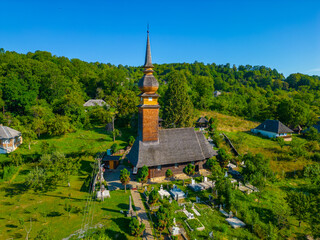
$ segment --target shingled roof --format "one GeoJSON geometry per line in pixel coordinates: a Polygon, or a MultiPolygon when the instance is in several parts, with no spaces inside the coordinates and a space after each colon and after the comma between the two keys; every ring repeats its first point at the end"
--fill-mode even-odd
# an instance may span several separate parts
{"type": "Polygon", "coordinates": [[[91,99],[89,100],[85,103],[82,105],[85,107],[102,106],[106,106],[108,105],[104,100],[100,99],[91,99]]]}
{"type": "Polygon", "coordinates": [[[200,117],[197,121],[197,123],[208,123],[209,121],[204,117],[200,117]]]}
{"type": "Polygon", "coordinates": [[[0,125],[0,139],[9,139],[14,138],[20,136],[21,136],[21,132],[18,131],[6,126],[0,125]]]}
{"type": "Polygon", "coordinates": [[[257,127],[254,129],[261,130],[276,133],[280,134],[281,133],[293,133],[293,131],[286,126],[284,124],[277,120],[266,120],[257,127]]]}
{"type": "Polygon", "coordinates": [[[176,129],[163,129],[159,130],[159,142],[144,142],[136,140],[130,152],[127,156],[129,160],[135,167],[140,168],[144,165],[149,167],[154,166],[171,164],[189,162],[206,159],[211,157],[217,155],[217,152],[213,150],[209,143],[201,132],[195,132],[194,128],[178,128],[176,129]]]}

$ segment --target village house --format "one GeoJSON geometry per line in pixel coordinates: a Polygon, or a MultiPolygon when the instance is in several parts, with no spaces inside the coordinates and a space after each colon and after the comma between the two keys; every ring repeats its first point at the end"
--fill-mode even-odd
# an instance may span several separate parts
{"type": "Polygon", "coordinates": [[[100,99],[91,99],[89,100],[85,103],[82,105],[85,107],[90,107],[99,106],[103,107],[104,106],[108,106],[108,105],[104,100],[100,99]]]}
{"type": "Polygon", "coordinates": [[[204,117],[200,117],[196,122],[196,127],[200,128],[200,130],[202,130],[208,127],[209,121],[204,117]]]}
{"type": "Polygon", "coordinates": [[[164,177],[167,169],[171,169],[174,174],[182,174],[184,167],[190,163],[195,165],[197,173],[202,170],[207,159],[217,155],[205,137],[202,132],[197,132],[192,128],[185,128],[159,129],[159,107],[158,100],[159,96],[156,92],[159,86],[159,84],[153,74],[153,70],[154,66],[152,64],[149,36],[148,32],[147,40],[147,44],[144,68],[144,75],[139,81],[138,86],[141,91],[138,115],[138,136],[132,148],[127,156],[128,160],[133,166],[133,173],[136,174],[140,168],[146,165],[149,169],[149,178],[153,178],[164,177]]]}
{"type": "Polygon", "coordinates": [[[6,126],[3,126],[1,123],[0,128],[0,153],[2,154],[9,153],[15,150],[18,146],[22,144],[22,136],[21,132],[18,131],[6,126]]]}
{"type": "Polygon", "coordinates": [[[256,128],[252,129],[251,130],[252,133],[258,134],[258,133],[266,137],[271,138],[275,138],[280,137],[284,138],[285,141],[291,141],[292,139],[292,135],[293,131],[278,120],[266,120],[258,126],[256,128]]]}

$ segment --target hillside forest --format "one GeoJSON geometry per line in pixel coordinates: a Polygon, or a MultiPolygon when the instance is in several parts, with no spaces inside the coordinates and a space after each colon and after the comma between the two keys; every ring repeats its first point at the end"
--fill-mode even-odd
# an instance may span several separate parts
{"type": "MultiPolygon", "coordinates": [[[[40,51],[21,54],[0,48],[0,123],[22,132],[25,149],[30,148],[35,140],[45,140],[70,135],[103,126],[96,134],[100,139],[101,132],[105,132],[104,126],[114,120],[115,124],[114,137],[122,133],[132,146],[137,131],[139,80],[143,75],[142,67],[137,67],[107,64],[96,62],[89,63],[81,60],[54,56],[50,52],[40,51]],[[108,104],[104,107],[94,107],[86,108],[82,105],[89,99],[102,99],[108,104]]],[[[276,119],[292,128],[300,126],[305,130],[317,123],[320,115],[320,77],[294,73],[287,77],[275,70],[265,66],[204,64],[200,62],[188,63],[154,64],[154,74],[159,82],[160,117],[164,120],[163,126],[167,128],[193,126],[196,118],[206,113],[211,117],[209,131],[219,150],[218,161],[223,162],[232,158],[229,149],[221,139],[218,127],[233,123],[217,123],[214,115],[221,114],[252,123],[261,122],[267,119],[276,119]],[[214,91],[219,91],[222,95],[216,96],[214,91]]],[[[252,141],[251,135],[242,138],[244,133],[227,132],[237,146],[248,146],[253,143],[265,143],[266,148],[272,146],[272,155],[268,155],[240,150],[241,155],[239,160],[244,161],[248,167],[241,173],[248,178],[259,175],[256,185],[264,189],[267,181],[270,186],[285,192],[287,206],[292,208],[290,215],[295,215],[294,219],[300,219],[298,230],[302,221],[302,227],[316,237],[320,237],[320,221],[318,216],[320,207],[320,134],[311,127],[304,137],[294,136],[294,141],[290,144],[259,138],[252,141]],[[279,176],[275,174],[275,169],[270,169],[269,157],[273,163],[282,161],[305,164],[299,170],[279,176]],[[299,188],[297,194],[281,189],[283,183],[278,179],[298,182],[299,188]]],[[[51,182],[69,178],[76,173],[82,164],[76,161],[70,165],[70,158],[52,149],[45,141],[36,148],[41,149],[42,156],[32,157],[31,162],[40,162],[39,169],[32,170],[35,174],[29,177],[33,180],[43,175],[41,165],[49,166],[50,173],[53,177],[46,180],[49,186],[58,184],[51,182]],[[67,169],[64,173],[60,169],[67,169]]],[[[279,210],[278,217],[269,217],[276,222],[266,222],[262,231],[258,222],[259,217],[248,216],[247,222],[260,227],[252,230],[260,239],[279,239],[266,237],[271,227],[277,236],[279,231],[284,239],[291,234],[287,219],[283,220],[290,213],[279,210]]],[[[2,179],[12,162],[10,156],[4,161],[0,161],[2,179]]],[[[48,191],[38,181],[32,181],[31,189],[48,191]]],[[[15,165],[21,165],[20,161],[16,155],[15,165]]],[[[253,204],[260,204],[260,196],[258,202],[252,199],[253,204]]],[[[275,206],[270,203],[270,212],[275,206]]],[[[112,137],[108,140],[111,146],[112,137]]],[[[297,230],[297,235],[303,231],[297,230]]],[[[261,216],[266,214],[259,212],[261,216]]],[[[121,139],[122,143],[127,140],[121,139]]]]}

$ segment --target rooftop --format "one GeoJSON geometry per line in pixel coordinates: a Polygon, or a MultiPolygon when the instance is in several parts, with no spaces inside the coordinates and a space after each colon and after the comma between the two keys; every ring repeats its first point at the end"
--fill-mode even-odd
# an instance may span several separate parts
{"type": "Polygon", "coordinates": [[[214,150],[201,132],[197,132],[192,128],[177,128],[175,129],[163,129],[159,130],[159,142],[148,142],[148,143],[136,140],[130,152],[127,156],[129,160],[135,167],[140,168],[144,165],[149,166],[147,167],[154,166],[181,163],[202,160],[213,157],[218,153],[214,150]]]}

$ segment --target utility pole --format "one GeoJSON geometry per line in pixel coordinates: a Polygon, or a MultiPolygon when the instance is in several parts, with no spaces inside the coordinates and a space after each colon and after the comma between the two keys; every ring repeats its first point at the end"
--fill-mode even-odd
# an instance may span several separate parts
{"type": "Polygon", "coordinates": [[[100,180],[100,189],[101,197],[101,201],[104,201],[103,193],[102,188],[102,183],[103,173],[101,167],[101,155],[100,155],[98,160],[99,172],[98,172],[100,180]]]}

